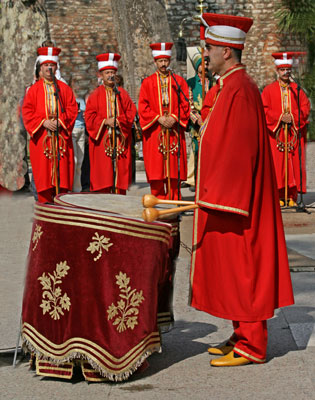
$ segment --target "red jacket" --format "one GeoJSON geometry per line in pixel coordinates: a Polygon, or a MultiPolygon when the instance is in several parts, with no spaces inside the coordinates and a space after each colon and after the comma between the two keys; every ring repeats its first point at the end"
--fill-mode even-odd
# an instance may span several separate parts
{"type": "MultiPolygon", "coordinates": [[[[86,107],[85,116],[86,127],[89,135],[90,172],[91,190],[96,191],[113,186],[113,168],[111,154],[108,152],[110,140],[108,127],[104,124],[106,119],[115,115],[110,115],[109,101],[105,87],[101,85],[89,96],[86,107]]],[[[116,175],[116,181],[115,186],[120,189],[127,190],[131,180],[131,149],[132,133],[131,129],[136,113],[136,108],[129,95],[123,88],[119,87],[119,93],[117,97],[117,112],[118,128],[120,132],[117,136],[117,149],[121,149],[121,154],[117,152],[116,175]]]]}
{"type": "MultiPolygon", "coordinates": [[[[270,141],[276,173],[278,190],[285,187],[285,153],[281,144],[285,142],[284,133],[284,124],[282,124],[281,119],[284,113],[283,102],[283,96],[279,81],[277,81],[265,87],[263,91],[262,96],[269,134],[270,141]]],[[[297,84],[292,82],[289,84],[288,97],[288,111],[291,115],[292,120],[292,124],[288,126],[288,141],[292,146],[288,153],[288,188],[296,187],[300,192],[300,166],[298,150],[298,114],[297,91],[297,84]]],[[[300,94],[300,116],[301,138],[302,181],[302,191],[306,193],[306,173],[305,160],[306,138],[308,119],[310,111],[310,103],[305,93],[301,89],[300,94]]]]}
{"type": "Polygon", "coordinates": [[[217,96],[200,141],[196,201],[200,208],[196,210],[194,220],[192,265],[191,266],[191,306],[222,318],[240,321],[260,321],[272,317],[276,308],[294,303],[285,241],[273,165],[264,113],[260,95],[257,86],[246,73],[244,65],[236,65],[222,76],[217,84],[217,96]]]}
{"type": "MultiPolygon", "coordinates": [[[[24,126],[31,137],[30,144],[30,156],[36,189],[39,192],[49,189],[55,186],[54,173],[54,166],[53,159],[46,156],[44,150],[51,150],[51,140],[47,136],[48,132],[43,126],[44,120],[49,119],[48,108],[46,102],[46,87],[44,80],[40,80],[29,88],[23,102],[22,111],[24,126]]],[[[59,145],[63,149],[60,153],[60,187],[68,190],[72,190],[74,170],[74,160],[72,140],[71,134],[77,114],[77,104],[72,89],[66,84],[58,80],[57,83],[59,88],[61,101],[64,109],[62,114],[59,102],[59,121],[60,125],[59,130],[59,145]]]]}
{"type": "MultiPolygon", "coordinates": [[[[159,149],[161,141],[161,126],[158,122],[159,117],[164,115],[161,94],[161,87],[159,73],[157,72],[147,78],[142,82],[139,98],[138,108],[140,123],[143,133],[143,153],[146,172],[148,181],[155,180],[163,180],[167,178],[166,163],[162,153],[159,149]]],[[[174,144],[174,150],[170,155],[170,178],[177,179],[178,175],[178,160],[176,143],[178,143],[177,133],[178,127],[178,108],[177,87],[173,78],[169,75],[168,93],[169,99],[168,114],[174,118],[177,122],[170,131],[170,145],[174,144]]],[[[180,180],[186,180],[187,176],[187,160],[185,138],[185,129],[189,120],[190,114],[190,108],[189,104],[181,94],[180,101],[180,149],[181,153],[180,160],[180,180]]],[[[176,79],[188,100],[189,98],[189,92],[187,82],[176,74],[176,79]]]]}

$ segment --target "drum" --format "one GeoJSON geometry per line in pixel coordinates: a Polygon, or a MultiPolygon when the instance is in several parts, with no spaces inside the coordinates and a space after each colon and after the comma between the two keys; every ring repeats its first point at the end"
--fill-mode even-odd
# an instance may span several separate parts
{"type": "Polygon", "coordinates": [[[23,346],[36,357],[36,372],[40,375],[71,379],[74,363],[80,364],[86,380],[125,380],[139,367],[150,354],[161,349],[160,333],[157,324],[168,326],[173,322],[171,299],[177,241],[179,237],[178,225],[172,219],[150,223],[143,221],[141,217],[142,209],[141,198],[108,194],[60,194],[56,199],[56,205],[36,204],[34,222],[30,244],[22,310],[22,334],[23,346]]]}
{"type": "MultiPolygon", "coordinates": [[[[98,193],[71,193],[67,194],[60,194],[55,199],[55,203],[58,204],[69,207],[78,207],[82,209],[87,209],[108,214],[117,214],[128,217],[142,219],[143,206],[142,203],[142,198],[138,196],[133,196],[117,195],[98,193]]],[[[166,222],[171,221],[177,221],[178,217],[172,213],[168,215],[164,215],[157,220],[166,222]]],[[[161,209],[170,209],[175,207],[175,206],[163,204],[155,207],[161,209]]]]}
{"type": "MultiPolygon", "coordinates": [[[[138,196],[131,196],[95,193],[70,193],[68,194],[60,194],[55,198],[55,202],[64,206],[71,207],[78,207],[82,209],[97,211],[106,215],[111,215],[121,216],[121,218],[127,218],[142,220],[143,205],[142,204],[142,198],[138,196]]],[[[179,253],[180,243],[180,238],[179,219],[178,215],[170,214],[161,216],[157,221],[167,223],[171,225],[171,236],[169,244],[167,264],[163,281],[159,285],[158,318],[158,325],[161,331],[168,331],[174,322],[173,303],[173,286],[175,271],[175,263],[179,253]]],[[[176,206],[163,204],[156,207],[160,209],[173,208],[176,206]]]]}

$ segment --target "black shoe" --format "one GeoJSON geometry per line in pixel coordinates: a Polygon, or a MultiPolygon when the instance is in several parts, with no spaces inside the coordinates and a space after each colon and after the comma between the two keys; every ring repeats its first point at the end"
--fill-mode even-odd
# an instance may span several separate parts
{"type": "Polygon", "coordinates": [[[190,186],[190,185],[183,181],[182,183],[181,181],[181,188],[189,188],[190,186]]]}
{"type": "Polygon", "coordinates": [[[191,192],[195,192],[195,186],[190,186],[189,189],[191,192]]]}

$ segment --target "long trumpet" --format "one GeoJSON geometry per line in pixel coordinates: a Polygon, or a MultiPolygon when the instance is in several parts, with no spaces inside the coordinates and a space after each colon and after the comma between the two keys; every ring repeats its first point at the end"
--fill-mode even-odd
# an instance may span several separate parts
{"type": "Polygon", "coordinates": [[[188,205],[169,209],[159,210],[155,208],[151,207],[143,209],[142,218],[147,222],[152,222],[159,218],[159,217],[163,215],[179,213],[183,211],[186,211],[200,207],[196,204],[190,204],[192,205],[188,205]]]}
{"type": "Polygon", "coordinates": [[[165,204],[184,205],[191,205],[196,204],[192,201],[184,201],[172,200],[168,200],[160,199],[155,196],[151,194],[145,194],[142,199],[143,206],[146,208],[150,208],[153,207],[158,204],[165,204]]]}

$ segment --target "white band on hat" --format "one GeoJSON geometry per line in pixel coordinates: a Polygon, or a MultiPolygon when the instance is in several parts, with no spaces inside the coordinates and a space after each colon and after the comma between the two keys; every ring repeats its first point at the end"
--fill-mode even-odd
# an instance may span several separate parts
{"type": "Polygon", "coordinates": [[[219,42],[236,44],[240,44],[240,45],[245,43],[246,36],[245,32],[238,28],[233,27],[224,25],[214,25],[216,26],[211,26],[206,29],[205,33],[205,37],[212,40],[219,42]]]}
{"type": "Polygon", "coordinates": [[[41,65],[42,64],[46,62],[49,61],[53,62],[58,63],[59,59],[59,57],[57,56],[52,56],[40,55],[42,56],[38,56],[36,61],[39,61],[41,65]]]}
{"type": "Polygon", "coordinates": [[[281,59],[277,59],[275,60],[275,64],[276,66],[285,65],[291,65],[292,67],[293,63],[293,59],[285,59],[279,60],[281,59]]]}
{"type": "Polygon", "coordinates": [[[100,70],[106,67],[113,67],[117,69],[118,69],[118,62],[111,60],[107,61],[102,61],[98,62],[98,69],[100,70]]]}
{"type": "Polygon", "coordinates": [[[172,51],[170,50],[153,50],[152,52],[153,58],[155,58],[159,56],[162,56],[171,57],[172,51]]]}

